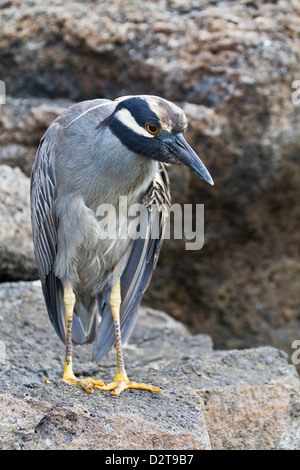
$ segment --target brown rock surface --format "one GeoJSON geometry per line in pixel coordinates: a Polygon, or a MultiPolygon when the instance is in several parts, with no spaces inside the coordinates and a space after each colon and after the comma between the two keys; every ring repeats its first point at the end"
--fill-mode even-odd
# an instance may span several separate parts
{"type": "Polygon", "coordinates": [[[166,310],[176,318],[184,320],[194,332],[209,332],[218,347],[234,348],[271,344],[289,351],[292,341],[300,337],[299,314],[300,310],[299,217],[300,176],[299,163],[300,121],[299,108],[291,99],[293,81],[299,78],[299,45],[300,17],[298,0],[222,2],[173,0],[169,2],[157,1],[65,2],[54,0],[47,3],[37,0],[28,4],[12,0],[1,4],[0,78],[6,82],[8,93],[15,97],[5,105],[0,121],[0,162],[20,166],[28,174],[38,139],[61,106],[57,99],[78,100],[103,96],[110,98],[131,93],[156,93],[181,103],[191,119],[187,139],[202,156],[216,182],[214,188],[208,187],[185,170],[183,179],[179,169],[171,169],[175,192],[174,201],[204,203],[206,244],[200,252],[185,252],[183,243],[171,241],[164,244],[157,270],[145,299],[151,306],[166,310]],[[36,96],[42,100],[37,105],[36,96]]]}
{"type": "Polygon", "coordinates": [[[19,168],[12,168],[6,165],[0,165],[0,281],[7,280],[30,279],[37,277],[37,271],[34,259],[32,239],[31,238],[31,224],[30,219],[29,196],[30,180],[19,168]]]}
{"type": "Polygon", "coordinates": [[[33,98],[28,99],[24,98],[13,98],[9,96],[6,100],[6,105],[1,107],[0,122],[0,164],[3,164],[21,168],[26,175],[30,176],[35,154],[37,150],[40,140],[46,130],[56,117],[67,107],[71,105],[71,102],[66,100],[53,100],[33,98]]]}

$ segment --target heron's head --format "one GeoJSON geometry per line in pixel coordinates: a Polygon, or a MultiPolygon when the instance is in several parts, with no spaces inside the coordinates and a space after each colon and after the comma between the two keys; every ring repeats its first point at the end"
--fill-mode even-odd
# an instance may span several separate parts
{"type": "Polygon", "coordinates": [[[107,123],[110,129],[125,146],[130,150],[145,157],[166,163],[182,163],[210,184],[214,184],[212,179],[209,173],[200,159],[184,138],[182,133],[187,127],[187,119],[182,109],[170,102],[157,96],[143,95],[138,96],[133,96],[123,97],[116,100],[117,105],[113,113],[110,117],[107,123]]]}

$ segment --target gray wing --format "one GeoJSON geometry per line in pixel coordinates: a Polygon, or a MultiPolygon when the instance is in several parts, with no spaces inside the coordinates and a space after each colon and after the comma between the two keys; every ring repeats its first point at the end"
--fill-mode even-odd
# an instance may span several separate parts
{"type": "MultiPolygon", "coordinates": [[[[121,294],[122,302],[120,311],[121,331],[123,343],[128,340],[134,328],[137,318],[138,307],[151,279],[152,274],[156,266],[163,239],[165,225],[168,214],[168,208],[171,204],[170,200],[169,181],[167,173],[163,164],[161,164],[159,173],[153,183],[143,200],[144,205],[147,207],[147,223],[148,237],[136,239],[125,269],[120,279],[121,287],[121,294]]],[[[109,301],[110,291],[108,290],[98,296],[98,307],[102,320],[98,335],[95,341],[93,351],[93,360],[99,360],[115,343],[115,335],[113,321],[109,301]]]]}
{"type": "MultiPolygon", "coordinates": [[[[41,140],[33,167],[31,179],[31,209],[32,231],[35,256],[39,273],[48,314],[52,324],[56,332],[63,342],[65,339],[65,310],[63,300],[63,285],[60,279],[55,275],[54,267],[57,251],[57,240],[58,220],[56,215],[55,206],[57,192],[57,188],[55,170],[55,145],[58,139],[60,128],[59,122],[54,122],[41,140]]],[[[78,301],[75,306],[75,314],[73,318],[73,339],[74,343],[78,343],[89,342],[93,340],[96,331],[95,324],[97,318],[94,314],[94,321],[87,332],[81,321],[85,313],[81,311],[85,308],[78,301]]]]}
{"type": "Polygon", "coordinates": [[[59,124],[54,124],[41,140],[33,167],[31,178],[31,212],[32,230],[34,249],[36,261],[42,285],[43,292],[49,316],[52,323],[58,335],[62,338],[64,337],[64,329],[61,317],[59,313],[63,307],[62,296],[62,286],[60,280],[55,277],[53,271],[53,265],[56,257],[57,241],[57,227],[58,225],[55,213],[56,185],[54,162],[54,146],[59,130],[59,124]]]}

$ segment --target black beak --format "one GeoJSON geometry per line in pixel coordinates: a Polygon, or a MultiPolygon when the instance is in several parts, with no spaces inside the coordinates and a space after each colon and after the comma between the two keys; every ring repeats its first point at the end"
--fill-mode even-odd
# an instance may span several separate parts
{"type": "Polygon", "coordinates": [[[205,166],[197,155],[184,138],[181,133],[171,136],[173,137],[166,142],[168,148],[168,152],[178,161],[185,165],[186,167],[190,168],[193,172],[199,176],[205,181],[214,186],[213,180],[205,166]]]}

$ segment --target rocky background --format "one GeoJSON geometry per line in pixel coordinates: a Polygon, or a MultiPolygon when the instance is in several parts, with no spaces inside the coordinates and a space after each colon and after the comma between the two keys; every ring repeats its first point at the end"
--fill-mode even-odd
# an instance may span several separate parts
{"type": "Polygon", "coordinates": [[[300,263],[299,259],[300,235],[300,105],[292,98],[294,81],[300,78],[300,0],[265,1],[261,0],[223,1],[194,0],[96,1],[34,1],[0,0],[0,79],[6,83],[7,103],[0,107],[0,281],[29,281],[37,278],[30,236],[29,199],[29,178],[35,152],[43,132],[62,109],[76,101],[98,97],[114,98],[126,94],[157,94],[174,101],[184,108],[189,119],[188,141],[201,156],[215,181],[212,188],[182,167],[170,169],[173,202],[205,204],[205,246],[198,252],[185,250],[184,241],[165,241],[157,268],[144,300],[145,304],[164,311],[187,325],[191,332],[210,334],[217,349],[245,348],[269,345],[285,350],[291,356],[291,343],[300,337],[300,263]]]}

